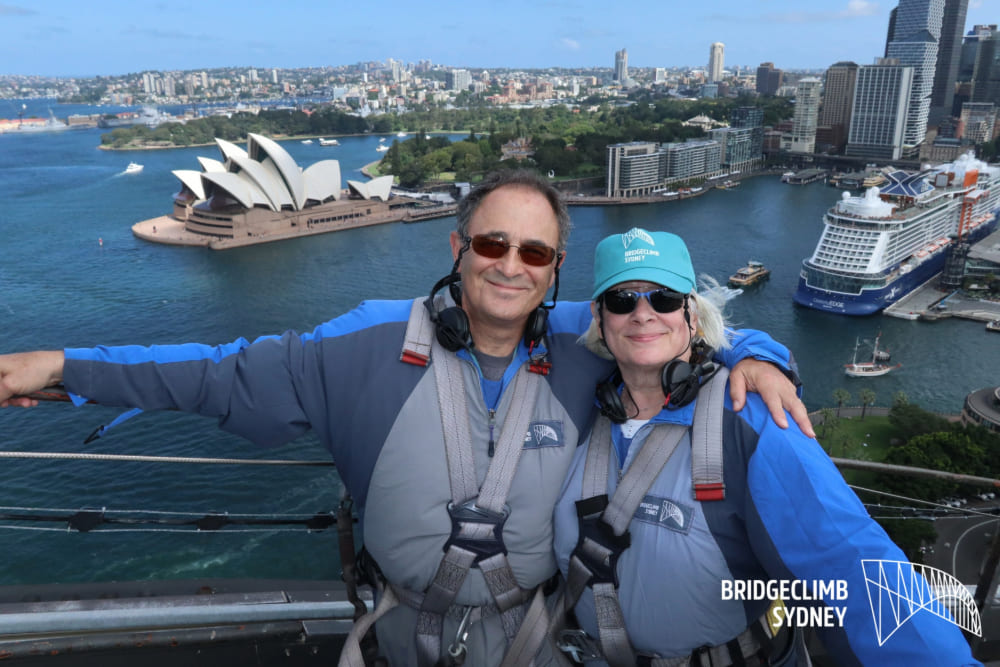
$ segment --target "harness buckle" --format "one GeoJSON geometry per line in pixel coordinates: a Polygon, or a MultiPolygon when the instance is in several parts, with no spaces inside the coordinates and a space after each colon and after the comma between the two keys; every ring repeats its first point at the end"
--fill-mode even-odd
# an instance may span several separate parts
{"type": "Polygon", "coordinates": [[[448,503],[447,508],[452,524],[451,534],[443,549],[446,553],[452,545],[476,554],[475,564],[500,553],[507,554],[502,534],[504,525],[509,515],[509,508],[506,504],[502,512],[496,512],[479,507],[476,503],[478,496],[469,499],[457,505],[452,502],[448,503]],[[474,536],[462,535],[462,524],[484,524],[492,527],[492,532],[488,535],[474,536]]]}
{"type": "Polygon", "coordinates": [[[560,633],[556,643],[558,648],[569,655],[572,660],[577,663],[583,663],[588,660],[602,659],[603,655],[599,643],[588,635],[581,629],[564,629],[560,633]]]}
{"type": "Polygon", "coordinates": [[[576,502],[579,526],[579,539],[571,556],[578,558],[592,574],[586,585],[601,583],[612,583],[617,590],[619,584],[616,568],[617,562],[622,553],[630,546],[630,533],[627,529],[621,536],[615,534],[611,526],[603,520],[603,513],[609,503],[608,494],[603,494],[576,502]],[[585,541],[598,545],[610,553],[600,561],[593,552],[585,547],[585,541]]]}

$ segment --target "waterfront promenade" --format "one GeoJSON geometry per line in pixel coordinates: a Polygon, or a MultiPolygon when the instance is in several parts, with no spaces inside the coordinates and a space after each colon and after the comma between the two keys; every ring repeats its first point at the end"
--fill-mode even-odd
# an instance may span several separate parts
{"type": "Polygon", "coordinates": [[[935,275],[932,279],[884,310],[886,315],[902,319],[932,321],[954,317],[984,322],[1000,319],[1000,302],[968,296],[956,290],[945,291],[938,287],[939,275],[935,275]]]}

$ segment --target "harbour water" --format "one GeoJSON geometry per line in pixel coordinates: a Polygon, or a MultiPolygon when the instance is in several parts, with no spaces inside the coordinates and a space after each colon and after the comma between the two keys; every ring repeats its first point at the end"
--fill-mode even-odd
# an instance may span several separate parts
{"type": "MultiPolygon", "coordinates": [[[[221,252],[146,243],[131,236],[132,223],[167,213],[179,183],[170,171],[198,168],[197,155],[219,157],[215,147],[121,153],[99,151],[100,129],[0,137],[0,351],[132,343],[223,342],[292,330],[306,331],[368,298],[412,297],[426,292],[452,265],[446,238],[455,218],[372,227],[221,252]],[[145,165],[139,174],[123,174],[130,160],[145,165]]],[[[811,253],[822,227],[822,213],[841,193],[820,183],[789,187],[775,175],[745,180],[739,187],[684,201],[635,206],[570,208],[575,227],[561,279],[560,299],[587,298],[593,249],[600,237],[636,226],[677,232],[689,242],[696,269],[721,281],[752,258],[772,269],[770,279],[729,301],[730,318],[739,326],[764,329],[795,351],[810,410],[832,404],[832,390],[845,387],[856,399],[861,387],[876,391],[878,405],[888,405],[899,390],[927,409],[957,414],[967,392],[998,383],[1000,339],[975,322],[956,320],[926,323],[882,317],[848,318],[800,308],[791,299],[802,258],[811,253]],[[852,379],[843,375],[857,336],[870,340],[878,333],[902,368],[882,378],[852,379]]],[[[336,535],[295,530],[201,532],[95,531],[81,535],[57,525],[9,526],[0,521],[6,556],[0,564],[0,584],[222,576],[337,578],[336,535]]],[[[171,511],[199,516],[212,511],[309,515],[335,509],[340,493],[335,472],[328,468],[248,467],[8,459],[0,470],[0,514],[17,507],[171,511]]],[[[325,459],[325,453],[311,436],[273,450],[260,450],[220,431],[206,418],[170,413],[139,415],[86,447],[81,442],[94,428],[113,419],[121,411],[100,406],[72,407],[48,404],[33,410],[0,411],[0,450],[79,452],[186,456],[325,459]]],[[[282,143],[302,166],[324,158],[340,159],[344,179],[363,179],[359,168],[378,157],[378,136],[342,137],[338,147],[282,143]]],[[[57,117],[86,111],[56,109],[57,117]]]]}

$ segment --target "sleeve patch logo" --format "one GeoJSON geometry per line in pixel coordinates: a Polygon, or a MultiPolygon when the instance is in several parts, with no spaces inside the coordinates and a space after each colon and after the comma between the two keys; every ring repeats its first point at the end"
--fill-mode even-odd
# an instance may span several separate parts
{"type": "Polygon", "coordinates": [[[561,447],[564,445],[563,426],[562,422],[557,420],[548,420],[530,423],[528,431],[525,438],[524,445],[524,449],[535,449],[545,447],[561,447]]]}
{"type": "Polygon", "coordinates": [[[694,509],[689,506],[670,499],[647,495],[639,505],[633,517],[634,520],[659,526],[685,534],[689,533],[694,509]]]}

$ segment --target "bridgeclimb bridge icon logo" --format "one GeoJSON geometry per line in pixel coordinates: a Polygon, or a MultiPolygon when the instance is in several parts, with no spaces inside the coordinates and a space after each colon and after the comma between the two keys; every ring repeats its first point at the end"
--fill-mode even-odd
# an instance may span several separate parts
{"type": "Polygon", "coordinates": [[[949,574],[933,567],[902,561],[866,559],[861,561],[878,642],[881,647],[903,624],[920,611],[933,614],[977,636],[982,636],[981,618],[972,595],[962,583],[949,574]]]}

